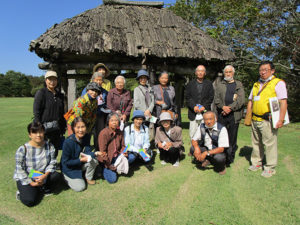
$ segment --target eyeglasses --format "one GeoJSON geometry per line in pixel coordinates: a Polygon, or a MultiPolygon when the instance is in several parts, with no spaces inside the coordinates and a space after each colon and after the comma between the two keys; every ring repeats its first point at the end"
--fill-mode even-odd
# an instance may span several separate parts
{"type": "Polygon", "coordinates": [[[271,70],[272,69],[261,69],[260,68],[259,73],[267,72],[271,70]]]}

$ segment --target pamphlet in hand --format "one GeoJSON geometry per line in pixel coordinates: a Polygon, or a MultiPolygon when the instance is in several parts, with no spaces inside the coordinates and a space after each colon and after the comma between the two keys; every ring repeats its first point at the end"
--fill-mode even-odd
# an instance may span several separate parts
{"type": "Polygon", "coordinates": [[[122,153],[126,153],[129,149],[130,145],[128,144],[125,148],[122,153]]]}
{"type": "Polygon", "coordinates": [[[92,157],[90,155],[84,154],[82,151],[80,154],[80,158],[84,157],[88,157],[87,163],[88,161],[89,163],[92,159],[92,157]]]}
{"type": "MultiPolygon", "coordinates": [[[[278,121],[279,121],[280,113],[280,105],[278,100],[277,97],[272,97],[274,98],[269,98],[270,109],[272,117],[272,122],[273,128],[275,128],[278,121]]],[[[284,118],[284,123],[282,124],[287,125],[289,123],[289,119],[288,112],[287,110],[284,118]]]]}
{"type": "Polygon", "coordinates": [[[151,161],[150,160],[151,157],[150,156],[146,151],[147,150],[141,149],[139,151],[139,155],[142,157],[145,162],[151,161]]]}
{"type": "Polygon", "coordinates": [[[151,116],[150,121],[150,123],[154,123],[154,125],[157,121],[157,117],[153,116],[151,116]]]}

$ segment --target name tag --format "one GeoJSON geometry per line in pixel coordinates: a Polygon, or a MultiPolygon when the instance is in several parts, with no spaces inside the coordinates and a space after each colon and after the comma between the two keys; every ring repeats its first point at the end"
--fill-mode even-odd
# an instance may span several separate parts
{"type": "Polygon", "coordinates": [[[259,101],[260,100],[260,96],[254,96],[253,101],[259,101]]]}

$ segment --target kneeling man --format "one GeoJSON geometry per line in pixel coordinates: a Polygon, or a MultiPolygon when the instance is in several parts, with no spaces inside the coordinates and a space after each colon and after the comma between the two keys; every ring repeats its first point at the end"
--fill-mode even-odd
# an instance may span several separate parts
{"type": "Polygon", "coordinates": [[[192,139],[192,145],[190,150],[191,154],[195,156],[195,159],[202,163],[202,167],[206,167],[210,164],[214,165],[215,169],[220,175],[224,175],[226,172],[225,164],[226,160],[226,155],[224,149],[229,147],[228,133],[225,127],[216,121],[216,117],[215,112],[209,111],[203,114],[204,122],[198,128],[195,134],[192,139]]]}

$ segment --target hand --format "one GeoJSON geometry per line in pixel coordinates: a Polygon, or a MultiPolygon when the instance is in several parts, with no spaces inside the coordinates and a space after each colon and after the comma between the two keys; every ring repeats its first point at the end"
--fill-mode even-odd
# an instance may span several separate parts
{"type": "Polygon", "coordinates": [[[205,109],[205,107],[203,105],[199,110],[200,113],[204,111],[205,109]]]}
{"type": "Polygon", "coordinates": [[[230,106],[223,106],[222,108],[225,113],[228,114],[232,111],[230,106]]]}
{"type": "Polygon", "coordinates": [[[197,106],[194,107],[194,112],[196,113],[200,113],[199,107],[197,106]]]}
{"type": "Polygon", "coordinates": [[[42,186],[42,184],[37,182],[34,182],[34,181],[30,183],[30,186],[34,187],[41,186],[42,186]]]}
{"type": "Polygon", "coordinates": [[[177,119],[178,118],[178,114],[175,114],[175,118],[177,119]]]}
{"type": "Polygon", "coordinates": [[[104,157],[108,154],[105,152],[98,151],[96,152],[95,153],[96,156],[104,157]]]}
{"type": "Polygon", "coordinates": [[[279,120],[276,125],[276,128],[281,128],[283,125],[283,121],[281,120],[279,120]]]}
{"type": "Polygon", "coordinates": [[[125,122],[127,117],[124,113],[121,117],[121,119],[124,123],[125,122]]]}
{"type": "Polygon", "coordinates": [[[200,156],[200,160],[198,161],[204,161],[207,155],[207,151],[203,152],[200,156]]]}
{"type": "Polygon", "coordinates": [[[199,148],[195,150],[194,152],[194,156],[198,161],[202,161],[200,160],[201,156],[201,151],[199,148]]]}
{"type": "Polygon", "coordinates": [[[44,183],[44,181],[47,177],[48,176],[44,174],[40,176],[35,178],[35,182],[42,184],[44,183]]]}
{"type": "Polygon", "coordinates": [[[149,117],[150,118],[152,116],[150,111],[148,110],[147,109],[144,113],[145,117],[149,117]]]}
{"type": "Polygon", "coordinates": [[[167,142],[165,146],[164,147],[166,151],[167,149],[167,151],[173,146],[171,142],[167,142]]]}
{"type": "Polygon", "coordinates": [[[83,156],[80,158],[80,162],[86,163],[87,161],[88,163],[88,156],[83,156]]]}
{"type": "Polygon", "coordinates": [[[159,101],[160,100],[156,101],[156,104],[160,105],[164,104],[164,101],[161,100],[159,101]]]}
{"type": "Polygon", "coordinates": [[[124,155],[124,156],[128,158],[128,152],[126,152],[122,154],[124,155]]]}

